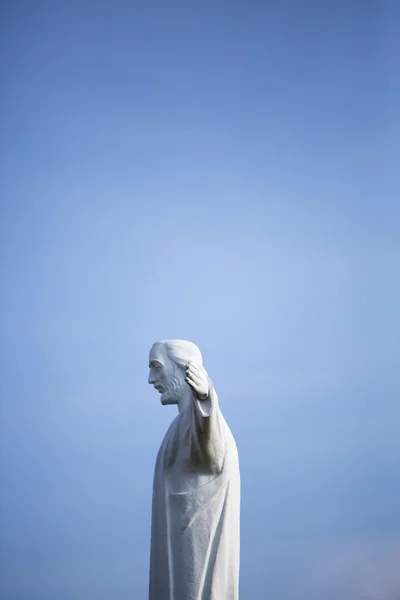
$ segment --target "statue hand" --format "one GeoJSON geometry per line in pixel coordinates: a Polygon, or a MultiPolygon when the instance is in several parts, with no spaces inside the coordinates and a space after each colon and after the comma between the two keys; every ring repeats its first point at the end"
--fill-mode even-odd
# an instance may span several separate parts
{"type": "Polygon", "coordinates": [[[185,379],[188,384],[194,391],[200,400],[205,400],[209,393],[209,384],[207,374],[205,370],[202,366],[197,364],[190,361],[186,367],[186,372],[185,379]]]}

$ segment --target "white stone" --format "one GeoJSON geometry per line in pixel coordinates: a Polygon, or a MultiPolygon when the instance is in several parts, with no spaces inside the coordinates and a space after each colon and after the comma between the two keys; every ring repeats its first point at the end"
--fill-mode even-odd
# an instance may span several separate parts
{"type": "Polygon", "coordinates": [[[159,450],[155,468],[153,493],[149,600],[238,600],[240,532],[240,480],[238,454],[234,438],[220,410],[217,395],[203,366],[200,350],[190,342],[179,340],[164,340],[153,345],[149,356],[150,368],[149,381],[161,394],[161,404],[178,404],[179,414],[170,425],[159,450]]]}

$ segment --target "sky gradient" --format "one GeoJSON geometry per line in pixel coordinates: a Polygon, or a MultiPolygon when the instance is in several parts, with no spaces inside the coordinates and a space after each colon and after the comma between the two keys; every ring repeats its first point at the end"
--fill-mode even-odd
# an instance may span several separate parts
{"type": "Polygon", "coordinates": [[[400,597],[400,362],[399,109],[400,5],[390,1],[274,1],[131,2],[18,0],[1,2],[1,128],[0,157],[2,268],[0,579],[0,600],[139,600],[147,598],[152,480],[156,452],[176,409],[160,405],[159,396],[148,384],[148,352],[154,340],[173,337],[197,342],[239,449],[242,480],[241,600],[395,600],[400,597]]]}

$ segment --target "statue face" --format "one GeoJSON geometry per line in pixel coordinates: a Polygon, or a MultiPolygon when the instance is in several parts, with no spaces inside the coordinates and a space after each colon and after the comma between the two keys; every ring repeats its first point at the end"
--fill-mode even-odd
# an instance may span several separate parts
{"type": "Polygon", "coordinates": [[[181,389],[181,385],[183,378],[179,376],[178,370],[176,366],[168,356],[164,344],[154,344],[150,352],[149,361],[150,374],[149,374],[148,383],[154,386],[157,391],[161,394],[161,404],[178,404],[179,396],[181,389]]]}

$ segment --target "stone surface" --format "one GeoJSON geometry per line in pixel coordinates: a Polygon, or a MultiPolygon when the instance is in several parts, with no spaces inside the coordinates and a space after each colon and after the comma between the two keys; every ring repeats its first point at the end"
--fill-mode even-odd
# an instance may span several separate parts
{"type": "Polygon", "coordinates": [[[154,473],[149,598],[153,600],[238,600],[240,532],[240,480],[238,454],[234,438],[220,410],[217,395],[203,366],[201,353],[195,344],[180,340],[164,340],[153,345],[149,359],[150,372],[148,381],[160,392],[162,405],[174,404],[178,406],[179,413],[170,425],[159,450],[154,473]]]}

